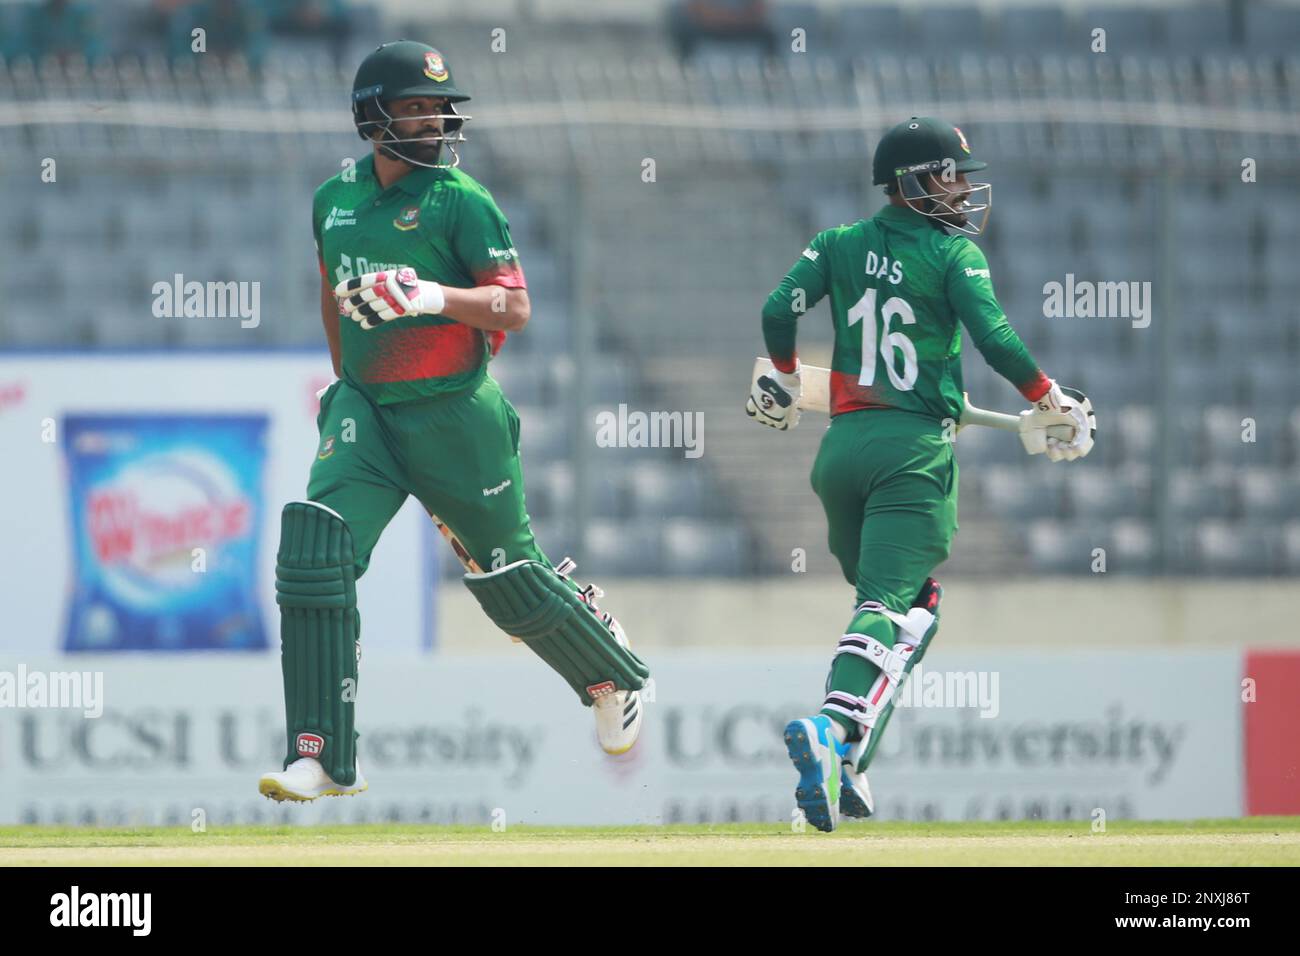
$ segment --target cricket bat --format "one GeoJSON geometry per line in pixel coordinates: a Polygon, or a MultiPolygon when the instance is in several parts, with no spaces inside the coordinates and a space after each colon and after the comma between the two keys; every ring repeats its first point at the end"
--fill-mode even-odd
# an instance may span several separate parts
{"type": "MultiPolygon", "coordinates": [[[[800,410],[830,413],[830,370],[822,367],[801,365],[801,395],[797,404],[800,410]]],[[[967,426],[976,425],[1014,432],[1019,432],[1019,416],[982,409],[970,404],[968,397],[964,395],[965,404],[958,425],[958,430],[967,426]]],[[[770,373],[774,369],[771,360],[763,357],[757,357],[754,364],[751,383],[756,382],[760,376],[770,373]]],[[[1054,425],[1047,429],[1049,436],[1068,441],[1074,437],[1074,427],[1067,425],[1054,425]]]]}
{"type": "MultiPolygon", "coordinates": [[[[482,573],[482,569],[465,548],[448,526],[437,516],[431,512],[427,512],[433,523],[442,536],[449,544],[467,572],[474,573],[482,573]]],[[[510,640],[515,643],[522,643],[520,639],[511,635],[510,640]]]]}

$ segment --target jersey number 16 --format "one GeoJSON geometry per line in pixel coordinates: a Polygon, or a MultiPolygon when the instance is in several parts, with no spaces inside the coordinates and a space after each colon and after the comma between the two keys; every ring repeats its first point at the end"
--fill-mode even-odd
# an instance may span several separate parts
{"type": "MultiPolygon", "coordinates": [[[[895,296],[886,300],[881,308],[881,327],[879,339],[879,352],[891,384],[899,391],[913,390],[918,374],[916,349],[909,338],[901,331],[889,332],[890,321],[896,316],[901,316],[903,326],[916,324],[912,307],[903,299],[895,296]],[[896,350],[903,354],[903,371],[901,376],[896,372],[894,354],[896,350]]],[[[875,316],[878,289],[869,288],[847,314],[849,328],[862,321],[862,351],[859,384],[870,387],[874,382],[876,367],[877,334],[875,316]]]]}

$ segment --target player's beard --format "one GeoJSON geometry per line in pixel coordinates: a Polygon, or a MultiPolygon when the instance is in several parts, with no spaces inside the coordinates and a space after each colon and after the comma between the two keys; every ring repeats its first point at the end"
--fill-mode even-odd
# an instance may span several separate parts
{"type": "Polygon", "coordinates": [[[433,165],[438,163],[442,146],[442,142],[415,142],[402,145],[401,149],[408,156],[422,163],[433,165]]]}
{"type": "Polygon", "coordinates": [[[957,213],[944,214],[936,216],[939,221],[949,225],[963,227],[968,224],[968,216],[962,212],[955,212],[957,213]]]}
{"type": "Polygon", "coordinates": [[[393,129],[393,138],[409,141],[391,144],[390,148],[396,157],[413,165],[417,164],[436,165],[439,161],[443,144],[440,139],[427,139],[443,135],[440,129],[425,126],[412,130],[393,129]]]}
{"type": "Polygon", "coordinates": [[[969,200],[969,194],[962,194],[958,193],[936,198],[931,198],[930,203],[931,207],[930,212],[939,221],[948,225],[963,227],[968,224],[968,216],[961,209],[969,200]],[[947,212],[945,208],[956,211],[947,212]]]}

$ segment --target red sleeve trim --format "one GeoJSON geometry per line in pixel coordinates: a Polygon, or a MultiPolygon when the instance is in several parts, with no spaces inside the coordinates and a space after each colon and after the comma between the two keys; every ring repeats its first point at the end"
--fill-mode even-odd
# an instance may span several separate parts
{"type": "Polygon", "coordinates": [[[771,357],[774,367],[779,371],[786,374],[791,374],[796,370],[797,364],[797,353],[793,353],[788,359],[779,359],[774,356],[771,357]]]}
{"type": "Polygon", "coordinates": [[[479,271],[473,274],[476,287],[496,285],[506,288],[515,289],[526,289],[526,282],[522,268],[515,264],[504,266],[499,266],[479,271]]]}
{"type": "Polygon", "coordinates": [[[1019,388],[1021,393],[1029,402],[1035,402],[1048,392],[1051,387],[1051,380],[1039,369],[1037,376],[1038,377],[1026,385],[1019,388]]]}
{"type": "Polygon", "coordinates": [[[322,257],[318,256],[318,263],[321,277],[326,279],[327,275],[327,269],[322,257]]]}

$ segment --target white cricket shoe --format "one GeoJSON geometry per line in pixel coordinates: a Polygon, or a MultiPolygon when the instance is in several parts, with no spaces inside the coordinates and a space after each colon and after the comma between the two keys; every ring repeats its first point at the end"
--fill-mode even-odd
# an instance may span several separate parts
{"type": "MultiPolygon", "coordinates": [[[[630,750],[637,741],[642,724],[643,704],[640,691],[614,690],[612,683],[605,692],[589,688],[595,698],[592,707],[595,717],[598,742],[604,751],[611,755],[623,754],[630,750]]],[[[620,646],[629,647],[629,642],[620,624],[610,616],[609,621],[610,628],[620,646]]]]}
{"type": "Polygon", "coordinates": [[[304,757],[295,761],[284,771],[268,773],[262,776],[259,782],[259,793],[275,801],[309,802],[323,796],[350,796],[368,790],[368,785],[357,762],[356,779],[352,785],[344,785],[335,783],[316,758],[304,757]]]}
{"type": "Polygon", "coordinates": [[[856,772],[856,760],[844,759],[841,766],[841,787],[839,806],[841,816],[855,818],[869,818],[874,812],[874,800],[865,773],[856,772]]]}

